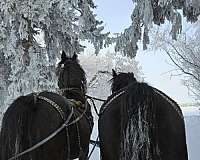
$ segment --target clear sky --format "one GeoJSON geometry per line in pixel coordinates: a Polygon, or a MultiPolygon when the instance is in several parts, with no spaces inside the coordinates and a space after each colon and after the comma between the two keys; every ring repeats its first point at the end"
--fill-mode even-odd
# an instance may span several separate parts
{"type": "MultiPolygon", "coordinates": [[[[141,49],[136,56],[136,60],[139,61],[140,65],[144,69],[142,69],[145,77],[145,81],[151,85],[163,91],[164,92],[179,103],[186,103],[194,101],[195,100],[190,97],[189,97],[187,88],[186,87],[182,85],[181,78],[180,76],[171,76],[170,70],[175,69],[169,64],[171,63],[172,64],[167,56],[163,53],[159,52],[153,53],[154,52],[144,53],[141,49]]],[[[132,12],[133,6],[132,0],[96,0],[94,1],[98,8],[95,12],[97,13],[98,18],[99,18],[105,22],[105,27],[106,31],[110,31],[112,33],[118,32],[122,32],[124,28],[128,27],[131,22],[130,16],[132,12]]]]}

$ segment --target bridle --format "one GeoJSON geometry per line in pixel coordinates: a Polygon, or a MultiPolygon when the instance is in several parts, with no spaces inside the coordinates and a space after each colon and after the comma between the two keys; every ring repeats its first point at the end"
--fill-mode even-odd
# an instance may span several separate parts
{"type": "Polygon", "coordinates": [[[66,85],[63,84],[62,88],[60,85],[59,88],[60,92],[63,93],[65,91],[76,91],[78,90],[83,93],[86,93],[86,84],[83,83],[85,83],[84,79],[81,79],[81,82],[80,87],[74,86],[70,84],[70,73],[69,68],[70,70],[70,65],[68,66],[69,65],[65,66],[65,63],[67,62],[71,62],[74,60],[68,59],[67,58],[66,62],[61,64],[59,64],[58,70],[59,74],[58,72],[58,77],[60,77],[60,78],[62,82],[62,83],[66,83],[66,85]],[[65,68],[66,69],[67,75],[67,81],[64,81],[64,77],[63,79],[64,74],[63,71],[64,73],[65,68]],[[62,75],[61,76],[61,72],[63,73],[62,75]],[[62,66],[63,64],[64,66],[62,66]]]}
{"type": "Polygon", "coordinates": [[[38,95],[41,93],[33,93],[34,95],[34,99],[41,100],[42,100],[50,104],[59,114],[61,118],[64,122],[61,126],[61,127],[56,130],[51,134],[47,137],[38,143],[29,148],[24,151],[19,153],[8,159],[9,160],[14,160],[34,150],[43,145],[54,137],[60,132],[64,129],[78,122],[85,114],[88,106],[86,102],[85,104],[85,108],[81,115],[71,122],[70,121],[74,113],[74,109],[73,107],[69,105],[71,107],[71,111],[68,117],[66,118],[65,114],[61,107],[56,103],[48,98],[44,96],[38,95]]]}
{"type": "MultiPolygon", "coordinates": [[[[34,102],[38,101],[36,100],[41,100],[46,102],[52,106],[60,116],[61,118],[64,122],[61,126],[61,127],[56,130],[51,134],[47,137],[38,143],[29,148],[24,151],[19,153],[8,159],[9,160],[14,160],[28,153],[29,153],[34,150],[43,145],[54,137],[60,132],[64,129],[66,129],[67,135],[67,139],[69,143],[69,139],[68,128],[69,126],[77,123],[86,113],[88,107],[87,100],[88,99],[84,99],[84,104],[81,105],[84,105],[84,109],[80,116],[76,117],[71,123],[70,121],[74,113],[74,110],[72,106],[70,105],[68,105],[72,108],[70,109],[71,111],[68,117],[66,119],[66,116],[64,112],[60,106],[57,103],[50,99],[44,96],[40,95],[40,93],[33,93],[34,98],[34,102]]],[[[76,91],[79,89],[77,88],[71,88],[69,87],[67,88],[59,90],[62,92],[71,91],[78,93],[81,95],[83,95],[79,93],[81,92],[76,91]]],[[[80,142],[80,136],[78,135],[79,144],[79,148],[81,149],[80,142]]],[[[70,154],[69,144],[68,142],[68,158],[70,154]]],[[[59,76],[61,76],[60,73],[59,71],[59,76]]],[[[68,100],[71,102],[73,101],[68,100]]],[[[77,131],[78,133],[78,130],[77,131]]]]}
{"type": "Polygon", "coordinates": [[[86,94],[85,95],[83,91],[82,90],[82,89],[75,87],[68,87],[66,88],[62,88],[58,90],[58,93],[64,96],[65,94],[69,93],[73,93],[79,95],[85,102],[86,100],[85,96],[86,94]]]}
{"type": "MultiPolygon", "coordinates": [[[[87,99],[91,99],[89,100],[91,101],[95,111],[98,116],[99,116],[98,110],[94,102],[94,100],[105,102],[106,100],[101,99],[91,96],[87,95],[86,92],[86,87],[84,86],[87,86],[83,83],[82,83],[80,88],[79,88],[72,86],[70,88],[70,81],[69,76],[70,78],[69,73],[70,75],[69,71],[69,67],[67,66],[66,66],[68,78],[67,79],[67,87],[60,87],[58,91],[60,93],[58,94],[64,95],[66,93],[67,95],[67,92],[72,92],[77,94],[81,96],[79,97],[83,97],[81,98],[85,100],[83,101],[87,101],[87,99]]],[[[61,75],[61,72],[64,72],[65,66],[63,68],[62,65],[63,64],[59,65],[59,77],[63,77],[63,75],[61,75]]],[[[67,61],[73,61],[69,59],[68,59],[67,61]]],[[[61,80],[64,82],[64,81],[62,78],[61,80]]]]}
{"type": "MultiPolygon", "coordinates": [[[[81,105],[84,105],[84,109],[80,116],[76,117],[71,123],[70,121],[74,113],[74,109],[70,104],[69,106],[71,107],[71,111],[68,117],[66,119],[66,116],[64,112],[60,106],[56,103],[50,99],[44,96],[41,96],[40,93],[33,93],[34,97],[34,101],[41,100],[46,102],[50,104],[56,111],[64,122],[61,126],[61,127],[56,130],[51,134],[47,137],[38,143],[29,148],[24,151],[19,153],[8,159],[9,160],[14,160],[34,150],[43,145],[53,138],[54,137],[60,132],[64,129],[68,132],[67,126],[68,127],[71,125],[75,124],[84,116],[86,116],[86,112],[88,108],[87,98],[91,100],[95,110],[96,114],[99,116],[97,109],[97,108],[95,105],[94,100],[103,101],[105,102],[107,100],[103,100],[95,97],[90,96],[85,94],[85,87],[83,83],[82,84],[81,88],[73,87],[60,88],[58,92],[62,95],[67,92],[73,92],[79,95],[84,99],[84,103],[81,105]]],[[[63,75],[61,75],[61,71],[65,69],[60,67],[59,70],[59,77],[61,77],[62,82],[63,80],[63,75]]],[[[70,86],[69,81],[70,83],[69,74],[69,69],[67,69],[68,79],[67,86],[70,86]]],[[[88,160],[94,150],[94,149],[97,144],[97,140],[92,150],[89,155],[88,160]]],[[[81,150],[80,143],[80,139],[79,141],[79,146],[81,150]]],[[[67,137],[69,137],[68,134],[67,137]]]]}

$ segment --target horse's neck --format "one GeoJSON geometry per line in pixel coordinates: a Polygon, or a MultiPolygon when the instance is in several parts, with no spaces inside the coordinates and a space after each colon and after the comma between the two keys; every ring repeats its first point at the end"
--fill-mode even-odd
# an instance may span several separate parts
{"type": "Polygon", "coordinates": [[[68,99],[73,99],[74,100],[83,102],[83,98],[78,96],[78,95],[73,94],[72,96],[72,94],[64,93],[63,96],[68,99]]]}
{"type": "Polygon", "coordinates": [[[81,101],[83,103],[87,102],[86,101],[84,94],[80,91],[76,91],[70,90],[72,91],[64,91],[62,95],[68,99],[73,99],[77,101],[81,101]]]}

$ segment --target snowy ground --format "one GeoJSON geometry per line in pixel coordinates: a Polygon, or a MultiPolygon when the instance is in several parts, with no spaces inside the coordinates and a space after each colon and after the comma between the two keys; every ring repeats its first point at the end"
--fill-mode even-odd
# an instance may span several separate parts
{"type": "MultiPolygon", "coordinates": [[[[189,156],[189,160],[199,160],[200,154],[199,147],[200,149],[200,111],[198,107],[182,107],[182,109],[184,116],[186,128],[186,135],[188,151],[189,156]]],[[[99,150],[100,149],[96,148],[94,153],[92,155],[90,159],[91,160],[100,160],[100,155],[99,150]]],[[[95,140],[97,136],[97,123],[95,123],[95,125],[92,136],[92,139],[95,140]]],[[[91,144],[91,148],[93,147],[91,144]]]]}
{"type": "Polygon", "coordinates": [[[188,147],[189,160],[199,160],[200,154],[199,150],[200,146],[200,111],[199,109],[200,107],[183,107],[182,110],[184,115],[186,128],[187,148],[188,147]]]}

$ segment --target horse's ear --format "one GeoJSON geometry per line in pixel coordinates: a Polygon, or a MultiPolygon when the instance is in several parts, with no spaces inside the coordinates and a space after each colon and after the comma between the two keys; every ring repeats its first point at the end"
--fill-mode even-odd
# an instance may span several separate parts
{"type": "Polygon", "coordinates": [[[116,77],[117,75],[116,71],[113,69],[112,68],[112,73],[113,77],[116,77]]]}
{"type": "Polygon", "coordinates": [[[64,62],[66,61],[67,57],[65,52],[63,50],[61,56],[61,61],[64,62]]]}
{"type": "Polygon", "coordinates": [[[72,59],[74,61],[76,61],[78,56],[76,53],[74,53],[72,59]]]}
{"type": "Polygon", "coordinates": [[[133,72],[129,72],[130,76],[130,78],[134,80],[135,81],[137,81],[135,77],[133,72]]]}
{"type": "Polygon", "coordinates": [[[130,72],[131,76],[134,77],[134,73],[132,72],[130,72]]]}

